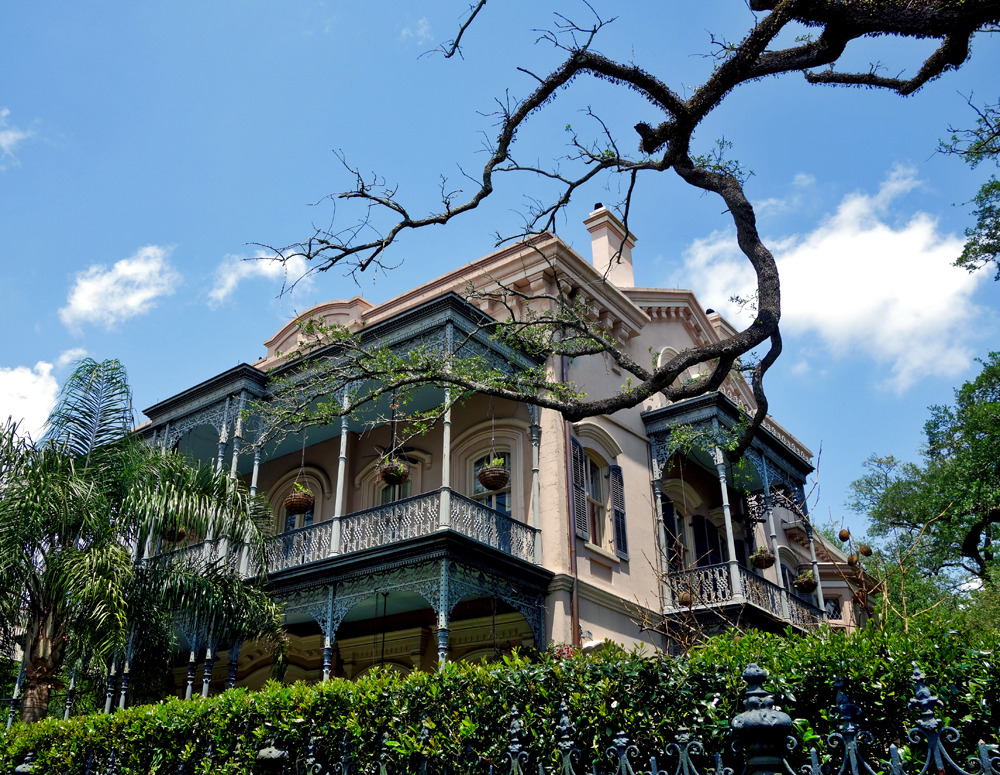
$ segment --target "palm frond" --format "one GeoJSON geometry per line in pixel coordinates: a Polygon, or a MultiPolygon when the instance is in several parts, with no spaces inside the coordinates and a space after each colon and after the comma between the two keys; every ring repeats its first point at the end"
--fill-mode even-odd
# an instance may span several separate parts
{"type": "Polygon", "coordinates": [[[50,415],[42,442],[63,449],[72,456],[86,458],[97,448],[115,442],[130,432],[133,426],[132,398],[124,366],[118,360],[107,360],[100,362],[88,358],[80,361],[62,389],[58,404],[50,415]]]}

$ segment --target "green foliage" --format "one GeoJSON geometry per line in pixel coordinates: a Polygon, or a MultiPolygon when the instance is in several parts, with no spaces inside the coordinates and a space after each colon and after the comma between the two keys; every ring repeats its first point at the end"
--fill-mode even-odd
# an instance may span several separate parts
{"type": "Polygon", "coordinates": [[[81,360],[65,386],[39,445],[22,436],[10,420],[0,428],[0,653],[13,654],[15,642],[23,644],[28,662],[23,690],[25,716],[38,719],[46,714],[52,687],[65,682],[72,671],[92,682],[131,638],[136,652],[136,676],[151,681],[147,687],[134,683],[141,696],[160,696],[156,682],[166,666],[154,666],[145,655],[170,653],[163,647],[175,623],[170,613],[178,610],[213,615],[220,635],[280,631],[280,611],[259,589],[249,586],[219,563],[158,560],[136,563],[145,544],[183,527],[197,535],[246,542],[262,557],[263,540],[253,521],[259,508],[239,482],[220,472],[194,466],[180,456],[154,449],[132,432],[131,392],[120,362],[81,360]]]}
{"type": "Polygon", "coordinates": [[[867,474],[853,484],[854,497],[850,505],[857,511],[869,514],[875,535],[886,537],[899,553],[907,554],[925,576],[951,571],[953,580],[962,582],[968,574],[989,582],[996,562],[992,538],[1000,519],[1000,467],[997,452],[1000,447],[1000,353],[991,353],[978,377],[956,390],[954,407],[931,407],[931,418],[925,425],[927,444],[921,464],[903,464],[891,457],[871,457],[866,463],[867,474]],[[918,551],[906,552],[906,546],[918,546],[918,551]]]}
{"type": "MultiPolygon", "coordinates": [[[[1000,280],[1000,183],[994,175],[981,187],[972,201],[976,223],[965,232],[968,239],[961,255],[955,263],[971,272],[991,264],[997,264],[997,273],[994,279],[1000,280]]],[[[960,156],[972,169],[985,161],[992,161],[1000,167],[1000,102],[977,107],[970,101],[970,105],[977,115],[976,123],[969,129],[954,130],[950,140],[939,144],[942,152],[960,156]]]]}
{"type": "Polygon", "coordinates": [[[993,263],[997,265],[996,280],[1000,280],[1000,181],[993,176],[983,184],[972,201],[975,205],[973,213],[976,218],[976,225],[965,230],[965,234],[968,239],[961,255],[956,261],[956,265],[967,269],[971,272],[993,263]]]}
{"type": "MultiPolygon", "coordinates": [[[[1000,668],[994,658],[1000,639],[994,632],[972,642],[933,628],[917,636],[871,630],[851,636],[832,632],[823,637],[780,636],[754,632],[713,638],[684,658],[626,653],[610,644],[591,657],[563,647],[533,660],[515,653],[494,664],[448,663],[441,672],[402,675],[390,670],[374,671],[355,682],[337,680],[315,686],[267,684],[261,692],[234,689],[207,700],[169,701],[116,713],[17,726],[0,740],[0,771],[6,771],[31,750],[39,756],[35,773],[81,774],[92,752],[101,762],[114,749],[120,775],[175,772],[179,763],[192,762],[198,772],[251,773],[257,750],[273,744],[301,758],[310,735],[316,736],[324,760],[338,761],[344,744],[349,744],[359,772],[373,772],[381,754],[391,771],[402,771],[426,755],[431,772],[440,772],[446,763],[458,770],[485,768],[484,761],[503,763],[511,708],[517,706],[523,726],[522,743],[533,759],[553,761],[560,703],[566,701],[584,763],[599,757],[620,729],[638,744],[642,757],[657,753],[683,729],[705,740],[709,751],[722,751],[731,718],[742,710],[743,667],[754,661],[770,672],[775,701],[796,719],[798,733],[827,756],[826,735],[835,729],[833,680],[844,678],[847,692],[865,711],[863,726],[875,734],[874,754],[884,755],[889,742],[902,739],[916,717],[909,706],[911,662],[917,660],[928,674],[928,686],[944,700],[941,718],[959,727],[968,746],[993,737],[1000,718],[1000,700],[993,689],[1000,680],[1000,668]],[[214,756],[210,766],[201,761],[210,747],[214,756]]],[[[791,759],[808,755],[801,745],[791,759]]]]}

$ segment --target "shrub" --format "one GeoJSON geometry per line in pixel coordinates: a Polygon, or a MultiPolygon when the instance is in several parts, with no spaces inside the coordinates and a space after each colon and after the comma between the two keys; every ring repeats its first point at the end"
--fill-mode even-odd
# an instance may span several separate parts
{"type": "Polygon", "coordinates": [[[245,773],[253,771],[257,751],[272,743],[302,759],[311,736],[317,741],[320,758],[334,763],[348,747],[360,771],[374,771],[380,756],[391,771],[405,771],[426,756],[431,772],[463,768],[460,763],[504,762],[512,706],[517,706],[522,725],[521,743],[534,761],[555,755],[555,729],[564,702],[584,763],[601,756],[619,730],[638,744],[642,758],[657,754],[684,728],[705,741],[709,751],[721,751],[731,718],[740,711],[745,686],[740,676],[747,663],[756,662],[772,674],[768,685],[779,704],[794,718],[802,745],[793,756],[807,756],[809,745],[822,745],[835,726],[833,680],[840,675],[852,700],[864,709],[863,724],[878,741],[871,755],[881,755],[890,741],[904,740],[917,715],[908,705],[913,660],[925,669],[929,686],[945,703],[938,717],[960,729],[966,745],[994,737],[1000,722],[1000,699],[992,688],[1000,684],[1000,672],[994,659],[999,637],[989,634],[973,644],[943,630],[912,635],[871,630],[851,636],[835,633],[822,637],[775,636],[756,632],[712,638],[685,658],[627,653],[611,645],[590,657],[565,648],[531,659],[515,653],[494,664],[451,663],[439,672],[403,676],[392,670],[374,671],[355,682],[337,680],[318,685],[268,683],[259,693],[236,689],[208,699],[171,700],[114,713],[17,726],[0,739],[0,772],[7,772],[31,750],[38,755],[35,773],[83,774],[90,756],[103,768],[113,751],[118,775],[174,772],[186,761],[194,772],[245,773]]]}

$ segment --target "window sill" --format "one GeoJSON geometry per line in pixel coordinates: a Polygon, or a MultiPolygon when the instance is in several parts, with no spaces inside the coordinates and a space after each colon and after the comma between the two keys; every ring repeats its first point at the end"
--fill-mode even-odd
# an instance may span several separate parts
{"type": "Polygon", "coordinates": [[[600,546],[593,544],[589,541],[585,541],[584,545],[590,552],[599,556],[602,560],[606,560],[617,564],[621,562],[621,558],[614,553],[600,546]]]}

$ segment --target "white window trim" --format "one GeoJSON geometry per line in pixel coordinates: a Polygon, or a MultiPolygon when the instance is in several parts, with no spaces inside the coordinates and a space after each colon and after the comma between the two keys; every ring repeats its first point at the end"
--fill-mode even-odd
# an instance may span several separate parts
{"type": "Polygon", "coordinates": [[[471,498],[471,465],[478,458],[490,451],[491,444],[500,451],[509,452],[511,462],[510,481],[511,517],[519,521],[527,521],[524,472],[528,460],[526,451],[528,447],[527,439],[530,431],[528,423],[514,418],[496,418],[496,421],[485,421],[469,428],[453,440],[451,454],[451,478],[453,490],[471,498]]]}
{"type": "Polygon", "coordinates": [[[283,532],[285,517],[283,502],[286,495],[295,481],[302,479],[316,497],[313,512],[313,525],[332,518],[333,509],[328,507],[326,502],[333,498],[333,487],[330,478],[323,469],[309,465],[301,469],[296,468],[287,472],[268,489],[269,500],[274,518],[273,522],[276,534],[283,532]]]}

